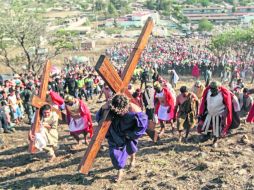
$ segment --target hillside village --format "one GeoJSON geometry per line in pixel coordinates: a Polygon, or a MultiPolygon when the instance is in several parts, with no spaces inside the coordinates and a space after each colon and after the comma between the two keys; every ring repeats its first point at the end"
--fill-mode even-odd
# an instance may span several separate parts
{"type": "MultiPolygon", "coordinates": [[[[234,4],[227,3],[223,1],[219,3],[210,3],[207,0],[207,6],[204,2],[198,3],[194,3],[186,1],[161,1],[163,9],[154,6],[155,2],[151,1],[136,1],[135,3],[131,1],[124,1],[123,5],[126,11],[119,11],[113,5],[113,10],[109,9],[109,5],[106,0],[82,1],[77,2],[77,1],[37,1],[34,0],[33,3],[30,2],[25,5],[24,1],[22,6],[29,12],[39,12],[47,24],[47,31],[55,31],[60,30],[73,31],[80,35],[81,40],[88,38],[93,39],[98,39],[98,37],[109,38],[120,36],[133,37],[125,34],[127,33],[135,36],[137,33],[133,33],[125,32],[137,29],[142,27],[145,21],[148,17],[152,17],[156,24],[156,28],[154,34],[160,36],[170,36],[172,33],[184,35],[194,33],[198,28],[198,24],[203,20],[207,20],[217,27],[225,27],[225,25],[241,25],[245,27],[250,26],[254,18],[254,5],[250,3],[245,4],[245,6],[241,6],[241,2],[234,4]],[[168,7],[169,7],[167,13],[165,13],[168,7]]],[[[8,1],[3,1],[6,8],[1,11],[8,9],[8,1]]]]}

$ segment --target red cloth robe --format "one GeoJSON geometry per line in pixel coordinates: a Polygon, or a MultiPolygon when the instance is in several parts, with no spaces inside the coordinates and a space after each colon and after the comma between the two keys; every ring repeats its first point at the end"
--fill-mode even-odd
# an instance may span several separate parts
{"type": "Polygon", "coordinates": [[[200,75],[200,72],[197,64],[196,63],[193,67],[192,72],[192,76],[196,77],[197,79],[200,75]]]}
{"type": "Polygon", "coordinates": [[[250,123],[254,123],[254,104],[253,104],[247,117],[246,121],[250,123]]]}
{"type": "Polygon", "coordinates": [[[64,103],[64,99],[57,93],[53,91],[50,91],[49,96],[50,94],[53,103],[59,106],[60,106],[64,103]]]}
{"type": "MultiPolygon", "coordinates": [[[[79,100],[80,111],[81,115],[84,119],[88,121],[88,127],[84,130],[90,134],[90,137],[92,137],[93,133],[92,119],[90,111],[86,105],[84,104],[82,100],[79,100]]],[[[67,110],[69,109],[66,109],[67,117],[67,123],[70,124],[71,116],[69,111],[67,110]]]]}
{"type": "MultiPolygon", "coordinates": [[[[223,98],[223,101],[227,109],[228,113],[227,117],[226,118],[226,125],[223,129],[222,134],[223,136],[227,134],[228,131],[231,126],[232,122],[233,109],[232,104],[232,99],[231,92],[227,89],[224,87],[220,87],[219,90],[222,94],[223,98]]],[[[208,92],[210,88],[210,86],[208,86],[205,90],[203,94],[202,101],[201,99],[201,104],[199,110],[199,115],[203,115],[206,109],[205,106],[205,104],[208,92]]]]}
{"type": "MultiPolygon", "coordinates": [[[[164,96],[165,94],[166,101],[170,108],[170,110],[169,114],[171,119],[175,118],[174,117],[174,105],[175,107],[174,103],[174,99],[171,93],[168,89],[169,88],[164,87],[163,90],[164,96]]],[[[158,114],[158,112],[160,105],[160,103],[159,100],[155,108],[155,113],[158,114]]]]}

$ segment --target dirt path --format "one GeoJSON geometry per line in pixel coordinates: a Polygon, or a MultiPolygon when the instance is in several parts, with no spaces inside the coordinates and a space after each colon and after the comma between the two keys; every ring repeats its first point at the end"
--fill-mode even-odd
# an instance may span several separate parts
{"type": "MultiPolygon", "coordinates": [[[[213,149],[210,145],[211,141],[204,143],[199,143],[199,135],[193,131],[189,143],[178,143],[176,136],[172,134],[169,127],[162,141],[163,145],[154,145],[147,136],[143,137],[139,142],[139,151],[137,155],[137,167],[131,170],[126,169],[124,179],[122,183],[116,184],[112,183],[112,177],[117,173],[112,167],[108,154],[107,143],[105,142],[105,149],[100,151],[89,175],[85,176],[77,172],[77,168],[86,147],[82,150],[74,152],[70,150],[70,146],[75,141],[69,136],[67,126],[62,124],[59,128],[60,133],[59,148],[57,155],[62,159],[54,163],[46,163],[46,153],[39,153],[32,157],[27,151],[27,133],[29,126],[25,125],[21,127],[17,127],[17,133],[9,135],[0,134],[0,137],[5,141],[6,146],[1,148],[0,153],[0,189],[13,189],[17,190],[36,189],[62,189],[66,190],[73,189],[106,189],[111,190],[128,189],[180,189],[200,189],[204,190],[213,189],[254,189],[254,164],[253,160],[254,156],[254,126],[242,124],[240,128],[234,130],[228,138],[222,140],[217,149],[213,149]],[[239,143],[243,135],[248,135],[251,141],[247,144],[239,143]]],[[[93,116],[100,106],[94,100],[87,103],[91,109],[93,116]]]]}

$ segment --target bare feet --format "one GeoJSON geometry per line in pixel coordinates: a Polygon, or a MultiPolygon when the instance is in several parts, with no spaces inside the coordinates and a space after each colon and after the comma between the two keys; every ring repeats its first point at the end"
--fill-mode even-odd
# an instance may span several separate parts
{"type": "Polygon", "coordinates": [[[117,177],[114,179],[116,183],[121,181],[123,177],[123,169],[119,169],[118,172],[117,177]]]}
{"type": "Polygon", "coordinates": [[[160,139],[159,135],[155,130],[153,141],[154,143],[158,142],[159,138],[160,139]]]}
{"type": "Polygon", "coordinates": [[[216,142],[212,144],[213,149],[214,148],[217,148],[218,147],[218,143],[216,142]]]}
{"type": "Polygon", "coordinates": [[[131,162],[130,165],[130,169],[134,168],[136,164],[135,160],[131,162]]]}
{"type": "Polygon", "coordinates": [[[243,135],[243,136],[240,141],[241,143],[245,144],[249,144],[250,142],[249,137],[247,135],[243,135]]]}
{"type": "Polygon", "coordinates": [[[179,143],[182,142],[183,135],[181,130],[179,130],[179,135],[178,133],[179,137],[178,143],[179,141],[179,143]]]}
{"type": "Polygon", "coordinates": [[[136,153],[132,154],[130,160],[131,158],[130,168],[133,168],[135,165],[135,154],[136,153]]]}
{"type": "Polygon", "coordinates": [[[47,161],[51,163],[55,161],[56,161],[56,156],[54,155],[50,157],[49,157],[47,161]]]}
{"type": "Polygon", "coordinates": [[[161,128],[159,135],[159,137],[162,137],[163,136],[165,132],[165,128],[161,128]]]}
{"type": "Polygon", "coordinates": [[[215,148],[219,147],[218,146],[218,138],[216,136],[213,141],[212,147],[215,148]]]}
{"type": "Polygon", "coordinates": [[[172,127],[171,133],[174,135],[176,130],[176,128],[172,127]]]}
{"type": "Polygon", "coordinates": [[[72,145],[71,148],[73,150],[77,150],[81,149],[81,144],[79,142],[78,144],[72,145]]]}
{"type": "Polygon", "coordinates": [[[86,139],[85,141],[85,145],[89,145],[90,141],[91,140],[86,139]]]}

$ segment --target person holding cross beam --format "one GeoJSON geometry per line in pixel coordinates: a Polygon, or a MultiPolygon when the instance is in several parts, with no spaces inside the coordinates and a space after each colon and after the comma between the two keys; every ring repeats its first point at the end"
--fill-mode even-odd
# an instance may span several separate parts
{"type": "Polygon", "coordinates": [[[58,141],[58,130],[57,132],[58,124],[58,117],[57,113],[51,110],[51,106],[48,104],[44,104],[40,109],[40,119],[41,117],[40,124],[40,131],[34,135],[32,134],[32,130],[30,130],[29,135],[29,140],[35,142],[35,146],[37,149],[46,151],[48,155],[48,161],[51,162],[55,161],[56,159],[55,151],[57,147],[58,141]]]}
{"type": "Polygon", "coordinates": [[[109,154],[114,168],[118,170],[117,176],[114,181],[117,182],[121,180],[123,176],[123,169],[125,168],[127,160],[130,155],[131,159],[131,163],[130,165],[132,168],[135,164],[135,154],[137,151],[138,138],[145,134],[146,130],[148,126],[148,118],[145,113],[143,113],[141,109],[136,105],[132,103],[129,103],[129,99],[123,94],[116,94],[112,99],[111,104],[107,103],[97,112],[96,116],[96,120],[99,122],[103,117],[103,112],[109,109],[112,116],[112,122],[106,136],[109,146],[109,154]]]}

